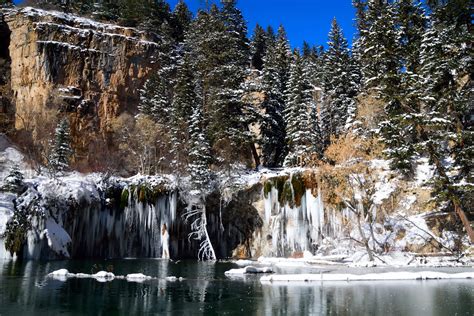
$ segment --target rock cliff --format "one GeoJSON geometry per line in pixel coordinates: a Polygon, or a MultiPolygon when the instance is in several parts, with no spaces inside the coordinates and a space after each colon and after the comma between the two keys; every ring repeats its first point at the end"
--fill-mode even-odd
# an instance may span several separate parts
{"type": "Polygon", "coordinates": [[[48,109],[58,110],[69,114],[76,148],[85,154],[91,138],[106,131],[110,119],[125,111],[132,113],[136,112],[140,89],[149,73],[158,66],[155,61],[159,50],[159,39],[152,35],[134,29],[101,23],[88,19],[53,11],[47,11],[31,8],[22,9],[3,9],[0,16],[0,64],[8,66],[2,71],[8,79],[8,86],[3,90],[9,90],[15,114],[14,124],[17,130],[24,128],[25,121],[32,122],[29,118],[48,109]]]}

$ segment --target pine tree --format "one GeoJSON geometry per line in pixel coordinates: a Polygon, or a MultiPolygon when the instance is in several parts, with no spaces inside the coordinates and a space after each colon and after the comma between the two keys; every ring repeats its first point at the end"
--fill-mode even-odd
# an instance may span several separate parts
{"type": "Polygon", "coordinates": [[[191,176],[192,185],[194,190],[205,191],[209,190],[210,176],[209,165],[211,161],[210,152],[210,146],[204,129],[202,107],[199,105],[195,105],[191,118],[189,127],[190,143],[189,160],[188,171],[191,176]]]}
{"type": "Polygon", "coordinates": [[[394,6],[389,4],[384,0],[382,1],[370,1],[368,4],[368,9],[366,14],[368,29],[362,29],[360,36],[361,45],[360,54],[360,61],[363,72],[365,89],[374,91],[379,97],[392,96],[397,93],[397,89],[400,83],[400,72],[401,68],[400,49],[399,45],[400,41],[400,34],[396,27],[395,10],[394,6]]]}
{"type": "Polygon", "coordinates": [[[325,78],[323,83],[325,99],[322,111],[322,123],[324,130],[324,139],[326,144],[328,144],[331,136],[338,136],[345,131],[348,120],[353,115],[355,104],[354,99],[358,92],[359,78],[350,56],[347,42],[340,27],[334,18],[329,35],[328,49],[324,56],[324,66],[325,78]]]}
{"type": "Polygon", "coordinates": [[[356,11],[356,25],[358,32],[359,30],[359,36],[361,31],[362,30],[366,30],[368,27],[366,17],[367,5],[367,1],[363,0],[352,0],[352,3],[356,11]]]}
{"type": "MultiPolygon", "coordinates": [[[[446,19],[448,6],[444,6],[436,10],[433,15],[431,27],[426,31],[422,41],[420,78],[419,89],[422,95],[421,112],[418,119],[420,126],[418,126],[421,142],[418,147],[422,154],[426,154],[436,167],[436,174],[434,182],[436,196],[440,202],[449,202],[448,206],[453,207],[459,216],[472,242],[474,242],[474,233],[464,211],[471,208],[474,195],[471,184],[474,179],[472,170],[474,166],[472,155],[474,146],[473,139],[472,98],[471,86],[463,80],[472,70],[473,58],[472,45],[468,44],[473,42],[472,33],[469,32],[468,25],[458,24],[460,19],[452,18],[446,19]]],[[[463,9],[468,10],[468,3],[463,9]]]]}
{"type": "Polygon", "coordinates": [[[416,126],[418,115],[420,108],[420,95],[417,91],[416,84],[419,75],[421,39],[426,25],[426,19],[420,4],[414,4],[412,0],[401,0],[395,3],[396,15],[396,20],[399,30],[399,58],[404,71],[400,73],[398,83],[398,89],[392,89],[383,96],[386,103],[387,101],[386,112],[387,116],[385,121],[381,122],[380,127],[382,138],[387,146],[386,152],[391,161],[392,167],[401,171],[407,174],[411,174],[413,166],[413,160],[417,157],[415,145],[417,141],[418,134],[416,126]]]}
{"type": "Polygon", "coordinates": [[[242,101],[243,93],[242,86],[247,75],[247,69],[250,54],[247,36],[247,28],[241,12],[236,7],[236,1],[232,0],[223,1],[223,6],[219,15],[220,19],[224,26],[223,31],[220,36],[225,49],[221,54],[222,64],[216,69],[217,75],[221,82],[217,97],[213,103],[212,108],[217,117],[210,121],[211,127],[215,132],[215,136],[229,140],[231,144],[238,148],[242,148],[249,143],[249,134],[247,128],[247,122],[243,112],[245,105],[242,101]],[[214,119],[221,120],[225,118],[227,122],[226,126],[222,126],[222,121],[218,123],[214,119]]]}
{"type": "MultiPolygon", "coordinates": [[[[469,85],[465,84],[459,87],[459,78],[468,74],[472,66],[472,48],[465,44],[471,42],[473,38],[467,28],[456,29],[456,25],[447,25],[439,21],[435,21],[434,25],[426,32],[423,41],[421,54],[422,58],[421,76],[423,80],[420,84],[423,97],[423,122],[429,126],[425,129],[430,133],[427,138],[436,150],[436,155],[441,159],[454,158],[452,169],[447,171],[454,176],[450,181],[457,183],[468,178],[472,181],[472,168],[474,164],[469,158],[472,153],[472,106],[469,101],[469,85]]],[[[447,179],[441,179],[440,186],[445,188],[447,179]]]]}
{"type": "Polygon", "coordinates": [[[262,152],[262,161],[265,166],[270,167],[277,167],[282,165],[286,152],[285,140],[286,136],[284,115],[283,112],[285,108],[285,95],[288,70],[288,63],[290,54],[289,45],[283,28],[281,27],[279,31],[279,35],[277,40],[273,41],[273,44],[268,47],[264,60],[262,75],[262,91],[264,95],[264,100],[262,104],[263,113],[260,119],[261,140],[262,152]]]}
{"type": "MultiPolygon", "coordinates": [[[[413,92],[404,85],[413,79],[412,73],[403,71],[403,61],[402,44],[408,50],[408,44],[412,50],[416,45],[414,41],[414,34],[408,34],[397,19],[402,16],[396,5],[384,1],[368,1],[367,10],[364,15],[364,24],[366,29],[359,29],[360,36],[356,48],[356,55],[362,68],[363,80],[363,91],[381,100],[384,105],[385,115],[378,131],[387,148],[386,152],[392,163],[392,167],[403,171],[408,174],[412,171],[412,161],[414,154],[413,142],[416,137],[416,131],[411,123],[411,115],[416,112],[416,105],[407,103],[415,102],[413,92]],[[412,113],[407,116],[409,108],[412,113]]],[[[410,67],[416,68],[416,60],[412,59],[413,53],[407,51],[406,61],[410,63],[410,67]]],[[[409,26],[414,21],[406,20],[402,23],[409,26]]]]}
{"type": "Polygon", "coordinates": [[[420,63],[420,49],[422,37],[427,25],[427,21],[424,10],[420,1],[418,0],[400,0],[395,3],[396,8],[397,22],[400,32],[400,46],[401,56],[403,60],[403,66],[408,73],[417,73],[420,63]]]}
{"type": "Polygon", "coordinates": [[[249,59],[249,47],[246,35],[246,27],[241,13],[235,6],[235,1],[224,2],[221,12],[216,6],[212,6],[209,12],[200,11],[190,30],[186,43],[190,48],[194,67],[197,73],[197,88],[200,92],[204,104],[206,119],[209,123],[209,135],[212,146],[220,163],[229,166],[232,161],[250,156],[248,150],[251,140],[248,128],[249,118],[244,114],[247,106],[243,101],[243,84],[247,74],[249,59]],[[243,155],[238,157],[235,152],[243,155]]]}
{"type": "MultiPolygon", "coordinates": [[[[162,35],[161,31],[163,30],[163,23],[171,24],[171,14],[169,4],[163,0],[139,0],[137,4],[138,9],[140,5],[144,8],[137,10],[142,13],[138,20],[140,25],[143,29],[157,33],[162,35]]],[[[169,37],[169,34],[164,35],[169,37]]]]}
{"type": "Polygon", "coordinates": [[[55,137],[48,160],[49,165],[53,172],[60,172],[65,171],[69,169],[70,161],[73,152],[71,147],[71,143],[69,123],[68,119],[64,118],[59,122],[55,131],[55,137]]]}
{"type": "Polygon", "coordinates": [[[264,99],[261,107],[264,112],[260,120],[262,155],[262,162],[264,166],[271,167],[277,167],[281,164],[285,154],[285,123],[283,117],[283,112],[285,105],[284,87],[281,82],[278,71],[278,60],[274,50],[270,48],[264,59],[264,66],[262,76],[262,91],[264,94],[264,99]]]}
{"type": "Polygon", "coordinates": [[[94,6],[94,1],[92,0],[77,0],[71,2],[71,7],[74,12],[83,15],[87,15],[91,13],[92,13],[94,6]]]}
{"type": "Polygon", "coordinates": [[[18,164],[14,164],[11,168],[8,175],[6,176],[4,180],[4,184],[2,188],[2,190],[4,190],[17,193],[21,193],[25,186],[24,180],[24,176],[19,167],[18,164]]]}
{"type": "Polygon", "coordinates": [[[0,0],[0,7],[8,7],[13,5],[13,1],[11,0],[0,0]]]}
{"type": "Polygon", "coordinates": [[[265,56],[267,49],[267,45],[268,41],[266,31],[258,24],[257,24],[254,31],[251,41],[251,66],[255,69],[262,70],[263,66],[263,60],[265,56]]]}
{"type": "Polygon", "coordinates": [[[160,30],[161,38],[158,58],[157,63],[161,66],[156,73],[152,73],[150,77],[145,83],[140,92],[140,102],[138,106],[140,113],[150,116],[157,122],[165,126],[169,125],[171,117],[171,112],[176,74],[177,68],[177,64],[180,58],[178,45],[173,38],[173,30],[166,20],[161,25],[160,30]]]}
{"type": "MultiPolygon", "coordinates": [[[[173,154],[175,162],[175,169],[178,173],[186,163],[186,160],[189,149],[189,127],[194,108],[202,105],[196,93],[196,88],[194,84],[194,78],[190,60],[188,55],[185,55],[181,61],[178,68],[176,83],[174,90],[175,91],[172,106],[171,118],[172,124],[172,140],[173,154]]],[[[202,113],[197,114],[202,115],[202,113]]],[[[202,127],[202,122],[200,123],[202,127]]]]}
{"type": "Polygon", "coordinates": [[[173,28],[174,32],[174,38],[176,42],[180,43],[184,41],[185,35],[188,30],[193,18],[193,15],[184,1],[180,0],[175,7],[172,13],[171,18],[173,28]]]}
{"type": "Polygon", "coordinates": [[[96,0],[93,5],[92,12],[92,16],[97,19],[101,20],[110,21],[117,21],[119,17],[120,13],[120,8],[118,3],[114,0],[96,0]]]}
{"type": "Polygon", "coordinates": [[[266,48],[271,47],[275,44],[276,38],[275,32],[272,26],[268,26],[266,30],[266,40],[267,38],[266,48]]]}
{"type": "Polygon", "coordinates": [[[156,122],[163,124],[170,123],[171,98],[169,88],[169,82],[158,73],[154,73],[146,82],[140,91],[140,102],[138,106],[139,112],[152,118],[156,122]]]}
{"type": "Polygon", "coordinates": [[[280,83],[282,86],[281,91],[285,91],[285,86],[286,88],[288,82],[291,60],[291,52],[289,42],[287,36],[286,31],[281,24],[277,32],[277,36],[275,42],[275,53],[277,57],[277,62],[276,69],[279,77],[280,83]]]}
{"type": "Polygon", "coordinates": [[[286,132],[288,146],[289,152],[285,159],[285,165],[289,166],[304,165],[307,159],[314,153],[315,143],[317,140],[314,129],[315,125],[310,118],[315,118],[314,103],[312,95],[312,88],[308,79],[303,64],[299,51],[294,51],[294,59],[291,68],[287,91],[287,106],[285,110],[286,132]]]}
{"type": "Polygon", "coordinates": [[[316,88],[322,88],[322,81],[324,71],[323,67],[324,67],[322,55],[323,55],[323,48],[321,45],[320,47],[310,46],[306,41],[303,43],[302,54],[304,65],[307,70],[311,84],[316,88]]]}
{"type": "Polygon", "coordinates": [[[119,21],[121,25],[128,27],[137,27],[143,20],[146,15],[146,8],[145,10],[146,5],[145,0],[119,0],[118,3],[120,16],[119,21]]]}

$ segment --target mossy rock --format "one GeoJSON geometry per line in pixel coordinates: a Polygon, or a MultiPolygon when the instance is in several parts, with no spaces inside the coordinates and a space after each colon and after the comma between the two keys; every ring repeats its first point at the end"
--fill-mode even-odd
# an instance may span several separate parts
{"type": "Polygon", "coordinates": [[[283,186],[283,188],[281,193],[279,196],[279,202],[281,206],[284,206],[287,202],[291,208],[292,207],[294,206],[293,193],[292,186],[290,181],[286,181],[283,186]]]}
{"type": "MultiPolygon", "coordinates": [[[[143,183],[138,185],[130,185],[129,190],[129,194],[132,194],[132,199],[137,200],[141,203],[146,203],[150,205],[154,205],[159,198],[170,193],[169,189],[164,185],[160,185],[152,186],[147,183],[143,183]]],[[[127,198],[128,200],[128,195],[127,198]]]]}
{"type": "Polygon", "coordinates": [[[301,173],[296,173],[292,176],[291,180],[291,184],[293,188],[293,199],[294,205],[298,206],[298,208],[301,204],[301,202],[302,198],[306,191],[306,188],[303,177],[301,173]]]}
{"type": "Polygon", "coordinates": [[[272,181],[266,181],[264,184],[264,197],[267,198],[273,187],[273,185],[272,181]]]}
{"type": "Polygon", "coordinates": [[[14,220],[9,222],[7,225],[7,229],[3,237],[5,238],[5,249],[11,253],[12,257],[15,253],[17,256],[21,256],[25,242],[26,242],[28,229],[31,228],[27,218],[24,216],[18,216],[14,215],[14,220]]]}
{"type": "Polygon", "coordinates": [[[266,180],[264,184],[264,196],[266,199],[271,192],[272,188],[276,188],[277,192],[278,190],[278,195],[281,197],[283,190],[284,192],[284,187],[286,182],[289,178],[288,176],[284,175],[283,176],[279,176],[271,178],[266,180]]]}
{"type": "Polygon", "coordinates": [[[123,209],[127,207],[128,207],[128,201],[130,193],[128,188],[124,187],[126,188],[123,188],[120,199],[120,208],[123,209]]]}
{"type": "Polygon", "coordinates": [[[289,176],[280,176],[273,178],[272,181],[277,190],[280,196],[283,193],[285,184],[289,178],[289,176]]]}
{"type": "Polygon", "coordinates": [[[138,199],[138,201],[142,203],[146,203],[150,200],[148,200],[149,195],[150,197],[149,190],[146,185],[141,185],[137,188],[138,192],[138,195],[137,193],[138,199]]]}
{"type": "Polygon", "coordinates": [[[310,189],[313,195],[316,196],[318,193],[319,183],[320,179],[320,175],[319,174],[313,171],[309,171],[311,172],[306,172],[302,174],[302,178],[304,183],[305,189],[310,189]]]}
{"type": "Polygon", "coordinates": [[[170,193],[168,189],[165,185],[157,185],[150,189],[149,195],[150,201],[148,202],[153,203],[155,203],[157,199],[164,195],[168,194],[170,193]]]}

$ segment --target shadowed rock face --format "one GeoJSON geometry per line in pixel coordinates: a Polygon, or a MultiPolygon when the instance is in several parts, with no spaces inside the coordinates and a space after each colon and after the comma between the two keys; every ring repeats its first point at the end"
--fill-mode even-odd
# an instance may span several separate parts
{"type": "Polygon", "coordinates": [[[11,88],[10,84],[11,74],[11,62],[8,48],[10,41],[10,32],[7,24],[5,23],[3,14],[0,11],[0,132],[6,132],[13,126],[14,109],[12,106],[10,101],[11,97],[11,88]]]}
{"type": "MultiPolygon", "coordinates": [[[[5,33],[2,28],[0,56],[7,55],[11,58],[11,89],[13,93],[17,117],[27,118],[33,113],[42,111],[46,108],[57,108],[70,116],[75,144],[78,150],[87,148],[87,142],[96,135],[104,131],[110,120],[125,111],[132,113],[136,112],[140,89],[150,72],[158,66],[155,62],[159,49],[158,38],[135,29],[120,27],[53,11],[46,11],[30,8],[22,9],[3,9],[4,19],[3,27],[10,33],[9,49],[5,48],[3,38],[5,33]]],[[[23,121],[17,118],[14,125],[18,129],[23,128],[23,121]]]]}

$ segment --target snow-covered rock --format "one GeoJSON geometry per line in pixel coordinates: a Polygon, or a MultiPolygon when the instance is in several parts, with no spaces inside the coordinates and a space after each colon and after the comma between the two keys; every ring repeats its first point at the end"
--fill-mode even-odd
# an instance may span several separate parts
{"type": "Polygon", "coordinates": [[[127,281],[140,282],[147,280],[149,280],[153,278],[150,276],[145,275],[141,273],[136,273],[134,274],[127,274],[125,278],[126,278],[127,281]]]}
{"type": "Polygon", "coordinates": [[[115,278],[115,275],[113,273],[105,271],[100,271],[96,273],[91,276],[100,282],[104,282],[111,281],[115,278]]]}

